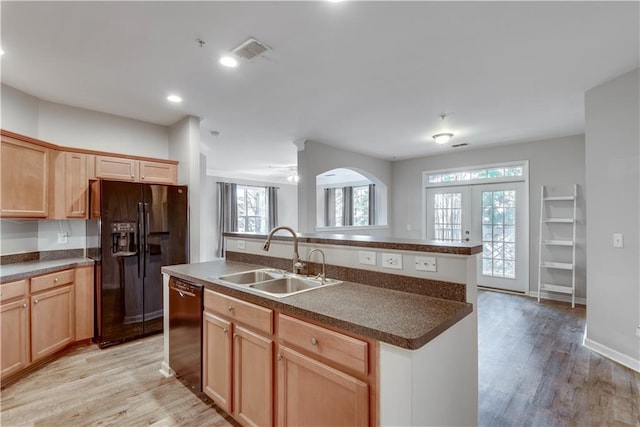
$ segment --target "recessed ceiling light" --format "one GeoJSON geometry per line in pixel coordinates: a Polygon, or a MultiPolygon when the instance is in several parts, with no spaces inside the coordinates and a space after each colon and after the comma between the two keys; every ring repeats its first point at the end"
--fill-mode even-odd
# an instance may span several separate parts
{"type": "Polygon", "coordinates": [[[339,3],[343,1],[344,0],[328,0],[329,2],[334,3],[339,3]]]}
{"type": "Polygon", "coordinates": [[[232,68],[237,67],[238,63],[238,61],[234,58],[230,56],[224,56],[220,58],[220,64],[224,65],[224,66],[232,68]]]}
{"type": "Polygon", "coordinates": [[[168,97],[167,95],[167,100],[174,103],[180,103],[182,102],[182,98],[180,96],[176,95],[169,95],[168,97]]]}
{"type": "Polygon", "coordinates": [[[432,136],[437,144],[445,144],[453,137],[453,133],[441,133],[432,136]]]}

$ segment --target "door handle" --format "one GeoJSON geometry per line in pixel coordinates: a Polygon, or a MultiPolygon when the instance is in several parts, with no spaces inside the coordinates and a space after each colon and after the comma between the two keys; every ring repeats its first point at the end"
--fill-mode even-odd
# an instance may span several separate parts
{"type": "Polygon", "coordinates": [[[137,205],[137,235],[138,267],[138,278],[141,278],[142,262],[143,260],[141,259],[142,249],[143,230],[143,226],[142,221],[143,221],[142,210],[142,204],[140,201],[137,205]]]}

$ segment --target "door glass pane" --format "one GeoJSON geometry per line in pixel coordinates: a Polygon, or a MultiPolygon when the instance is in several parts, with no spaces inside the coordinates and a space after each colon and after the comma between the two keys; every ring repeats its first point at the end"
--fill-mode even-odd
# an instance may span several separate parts
{"type": "Polygon", "coordinates": [[[484,248],[483,252],[482,275],[489,276],[511,278],[515,278],[515,251],[516,245],[515,230],[516,218],[515,214],[516,196],[514,190],[502,191],[482,191],[482,241],[484,248]]]}
{"type": "Polygon", "coordinates": [[[462,241],[462,193],[458,192],[451,192],[449,193],[438,193],[434,195],[433,209],[434,227],[434,239],[448,241],[462,241]]]}

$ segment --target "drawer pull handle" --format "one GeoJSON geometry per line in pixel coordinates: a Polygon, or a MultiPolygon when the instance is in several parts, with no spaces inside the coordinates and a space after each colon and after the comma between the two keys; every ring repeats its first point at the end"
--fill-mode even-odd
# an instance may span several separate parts
{"type": "Polygon", "coordinates": [[[312,346],[317,346],[318,342],[316,338],[312,337],[310,341],[312,346]]]}
{"type": "Polygon", "coordinates": [[[55,279],[54,277],[54,281],[56,284],[59,280],[60,279],[56,277],[55,279]]]}
{"type": "Polygon", "coordinates": [[[228,307],[228,311],[232,312],[234,309],[230,304],[228,307]]]}

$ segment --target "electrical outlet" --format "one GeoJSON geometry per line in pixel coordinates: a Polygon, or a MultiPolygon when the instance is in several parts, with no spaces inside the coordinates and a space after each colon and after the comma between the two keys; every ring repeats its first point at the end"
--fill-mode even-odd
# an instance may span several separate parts
{"type": "Polygon", "coordinates": [[[437,272],[437,262],[435,257],[415,257],[415,269],[420,271],[437,272]]]}
{"type": "Polygon", "coordinates": [[[238,240],[237,243],[237,248],[241,250],[245,250],[246,249],[246,245],[244,240],[238,240]]]}
{"type": "Polygon", "coordinates": [[[370,265],[376,265],[376,254],[375,252],[365,251],[359,251],[358,254],[359,263],[361,264],[370,265]]]}
{"type": "Polygon", "coordinates": [[[57,243],[60,244],[67,244],[68,242],[68,238],[67,233],[63,232],[59,232],[57,236],[57,243]]]}
{"type": "Polygon", "coordinates": [[[621,233],[613,233],[613,247],[618,248],[623,248],[624,246],[623,234],[621,233]]]}
{"type": "Polygon", "coordinates": [[[398,269],[403,269],[402,262],[402,254],[397,254],[383,253],[382,256],[382,264],[381,264],[383,268],[398,269]]]}

